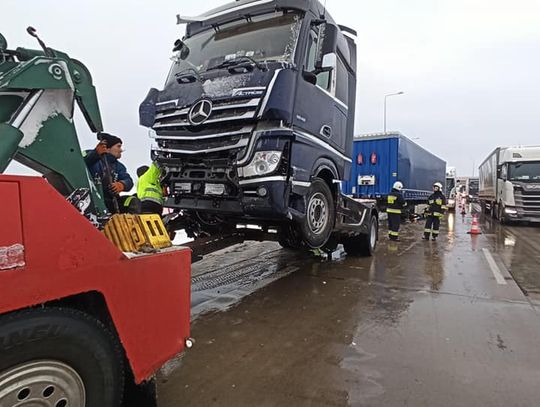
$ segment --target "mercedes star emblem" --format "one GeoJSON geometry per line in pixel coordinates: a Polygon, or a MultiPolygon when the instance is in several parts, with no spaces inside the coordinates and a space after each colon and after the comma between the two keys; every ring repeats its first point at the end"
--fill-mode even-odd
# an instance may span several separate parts
{"type": "Polygon", "coordinates": [[[199,125],[206,121],[210,116],[212,112],[212,101],[205,99],[203,99],[194,104],[191,108],[188,115],[189,120],[192,125],[199,125]]]}

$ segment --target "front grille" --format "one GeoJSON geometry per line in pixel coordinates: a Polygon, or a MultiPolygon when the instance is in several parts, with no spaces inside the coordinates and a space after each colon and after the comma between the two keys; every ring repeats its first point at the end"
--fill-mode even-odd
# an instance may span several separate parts
{"type": "Polygon", "coordinates": [[[261,98],[238,98],[218,99],[213,101],[212,110],[208,119],[199,125],[193,125],[188,118],[191,106],[176,107],[176,103],[160,103],[153,127],[157,133],[156,139],[157,145],[153,150],[156,156],[169,159],[181,158],[187,155],[202,154],[227,150],[232,153],[238,158],[243,155],[255,126],[255,119],[261,98]]]}
{"type": "Polygon", "coordinates": [[[178,140],[173,138],[160,141],[158,144],[162,151],[170,150],[173,151],[201,151],[211,149],[211,150],[227,148],[237,146],[244,147],[249,142],[249,134],[239,135],[233,135],[228,137],[224,137],[208,139],[200,139],[194,138],[191,140],[178,140]]]}
{"type": "Polygon", "coordinates": [[[527,216],[540,216],[540,191],[527,191],[520,187],[515,187],[514,191],[514,195],[517,213],[527,216]]]}
{"type": "Polygon", "coordinates": [[[249,142],[253,129],[252,127],[244,127],[239,130],[234,131],[210,134],[203,132],[180,136],[165,136],[161,135],[156,137],[157,146],[152,148],[153,155],[159,158],[176,159],[182,159],[183,162],[189,156],[204,154],[207,157],[218,155],[225,157],[241,158],[244,154],[249,142]]]}
{"type": "Polygon", "coordinates": [[[215,100],[213,103],[212,111],[209,117],[201,125],[193,125],[188,118],[191,106],[187,106],[179,108],[175,107],[174,104],[165,104],[158,107],[153,127],[156,131],[163,130],[188,130],[194,128],[200,128],[217,123],[228,122],[246,122],[253,121],[256,116],[257,110],[261,100],[260,98],[238,98],[234,99],[215,100]]]}

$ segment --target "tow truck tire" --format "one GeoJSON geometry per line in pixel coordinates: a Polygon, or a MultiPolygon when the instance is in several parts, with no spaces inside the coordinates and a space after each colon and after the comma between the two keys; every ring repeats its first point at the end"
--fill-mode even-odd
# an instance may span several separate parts
{"type": "Polygon", "coordinates": [[[375,253],[378,237],[378,220],[376,215],[372,215],[370,221],[368,229],[368,233],[345,238],[343,241],[344,248],[347,254],[354,256],[371,256],[375,253]]]}
{"type": "Polygon", "coordinates": [[[42,308],[11,313],[0,317],[0,406],[22,406],[31,405],[83,407],[120,407],[122,400],[124,381],[124,359],[118,340],[100,321],[82,312],[70,309],[56,308],[42,308]]]}
{"type": "Polygon", "coordinates": [[[306,205],[306,215],[303,220],[299,222],[300,233],[305,244],[310,248],[320,248],[327,242],[333,230],[335,221],[335,215],[334,200],[329,186],[320,178],[314,178],[305,199],[306,205]]]}

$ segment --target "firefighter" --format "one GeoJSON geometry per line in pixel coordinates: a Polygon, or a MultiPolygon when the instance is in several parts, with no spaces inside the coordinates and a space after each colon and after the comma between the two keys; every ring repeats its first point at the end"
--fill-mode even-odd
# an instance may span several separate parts
{"type": "Polygon", "coordinates": [[[157,214],[161,215],[163,211],[164,195],[161,183],[161,171],[157,164],[154,162],[148,168],[139,178],[137,186],[137,196],[141,203],[141,213],[152,214],[157,214]]]}
{"type": "Polygon", "coordinates": [[[429,240],[431,234],[431,238],[434,242],[438,237],[441,218],[444,216],[444,212],[446,208],[446,198],[442,192],[442,184],[439,182],[435,182],[433,186],[434,193],[428,198],[428,202],[429,206],[426,213],[426,221],[423,238],[425,240],[429,240]]]}
{"type": "Polygon", "coordinates": [[[87,150],[83,152],[84,160],[94,181],[100,182],[103,187],[105,205],[111,213],[126,212],[127,210],[123,203],[126,198],[125,196],[119,196],[120,192],[128,192],[133,186],[133,181],[126,168],[119,160],[122,155],[122,140],[118,137],[101,131],[98,135],[99,143],[93,150],[87,150]]]}
{"type": "Polygon", "coordinates": [[[388,232],[389,239],[395,241],[399,241],[399,231],[401,220],[402,213],[404,206],[405,202],[401,191],[403,188],[403,184],[398,181],[393,184],[393,188],[387,198],[388,232]]]}

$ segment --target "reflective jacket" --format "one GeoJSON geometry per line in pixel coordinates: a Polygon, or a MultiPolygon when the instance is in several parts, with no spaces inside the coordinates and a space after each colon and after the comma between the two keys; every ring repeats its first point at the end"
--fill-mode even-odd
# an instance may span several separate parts
{"type": "Polygon", "coordinates": [[[401,214],[405,203],[402,193],[398,190],[393,188],[387,198],[387,213],[401,214]]]}
{"type": "Polygon", "coordinates": [[[428,214],[434,216],[439,217],[443,217],[444,213],[446,209],[446,199],[444,195],[441,191],[435,191],[428,199],[428,203],[429,205],[428,210],[428,214]]]}
{"type": "Polygon", "coordinates": [[[163,190],[160,181],[160,176],[161,172],[159,168],[153,162],[148,170],[140,177],[137,186],[137,195],[141,202],[144,201],[152,201],[157,203],[163,205],[164,201],[163,194],[163,190]]]}

